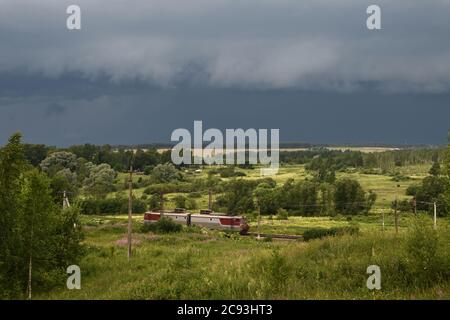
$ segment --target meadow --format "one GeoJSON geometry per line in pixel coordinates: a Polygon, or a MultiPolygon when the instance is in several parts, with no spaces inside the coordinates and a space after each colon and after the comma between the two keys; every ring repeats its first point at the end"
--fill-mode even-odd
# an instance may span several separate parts
{"type": "MultiPolygon", "coordinates": [[[[223,232],[196,228],[186,228],[178,234],[147,234],[139,232],[142,216],[134,216],[133,251],[132,259],[128,262],[126,254],[126,216],[101,216],[85,218],[86,244],[88,251],[80,266],[82,273],[82,290],[68,290],[62,287],[37,297],[41,299],[448,299],[450,295],[450,282],[440,274],[448,275],[449,268],[448,251],[450,240],[448,236],[448,221],[439,227],[439,247],[432,268],[417,271],[412,265],[422,258],[408,255],[408,232],[406,227],[414,218],[410,216],[396,236],[393,226],[388,225],[384,231],[368,217],[359,221],[362,227],[359,235],[332,237],[307,242],[280,240],[257,240],[253,237],[244,237],[223,232]],[[366,289],[366,267],[373,264],[379,265],[382,271],[382,289],[373,291],[366,289]],[[430,283],[419,279],[424,276],[434,280],[430,283]]],[[[284,232],[289,226],[300,229],[310,227],[326,227],[347,225],[348,221],[332,220],[320,218],[301,218],[285,221],[280,226],[284,232]]],[[[272,223],[265,219],[264,226],[272,223]]]]}
{"type": "MultiPolygon", "coordinates": [[[[82,216],[86,253],[80,264],[82,280],[82,290],[67,290],[64,285],[47,293],[37,294],[36,298],[43,299],[450,299],[450,218],[438,218],[438,232],[433,232],[431,216],[423,215],[419,218],[411,213],[401,213],[399,217],[399,232],[395,232],[393,210],[388,206],[396,197],[405,199],[404,192],[408,186],[421,180],[427,173],[427,166],[402,167],[402,174],[410,177],[405,181],[397,182],[387,175],[366,174],[359,172],[345,172],[338,175],[355,178],[368,190],[372,190],[378,194],[376,205],[369,214],[354,216],[330,216],[308,217],[291,216],[286,220],[279,220],[273,217],[263,216],[259,232],[265,233],[302,235],[305,231],[316,228],[328,229],[337,227],[356,226],[359,230],[358,234],[327,237],[310,241],[264,238],[259,240],[252,236],[241,236],[237,234],[195,227],[184,227],[180,233],[164,234],[142,232],[143,214],[133,215],[133,254],[131,260],[127,260],[126,245],[127,215],[113,215],[82,216]],[[366,269],[370,265],[379,265],[382,273],[382,290],[369,290],[366,285],[367,276],[366,269]]],[[[305,179],[307,173],[302,165],[282,166],[274,178],[278,185],[290,179],[305,179]]],[[[259,169],[248,170],[238,169],[246,173],[245,179],[259,179],[259,169]]],[[[178,194],[167,194],[165,207],[171,210],[174,206],[172,199],[178,194]]],[[[203,194],[198,200],[199,208],[207,207],[207,195],[203,194]]],[[[249,216],[251,231],[258,231],[256,219],[249,216]]],[[[195,174],[199,178],[206,178],[209,168],[195,174]]],[[[125,173],[118,176],[119,185],[126,179],[125,173]]],[[[143,189],[133,190],[136,197],[143,194],[143,189]]]]}
{"type": "MultiPolygon", "coordinates": [[[[367,174],[356,171],[342,172],[337,172],[337,178],[348,177],[356,180],[362,185],[365,190],[371,190],[377,194],[377,200],[376,205],[380,207],[388,207],[396,198],[399,200],[411,198],[404,195],[406,190],[411,185],[420,183],[423,178],[427,176],[430,165],[424,164],[422,165],[406,166],[398,169],[401,174],[406,176],[407,180],[399,182],[393,180],[392,176],[379,174],[367,174]]],[[[270,177],[276,181],[277,185],[281,185],[290,179],[298,181],[313,177],[305,169],[305,165],[284,165],[279,168],[277,175],[270,177]]],[[[235,169],[245,174],[244,179],[255,180],[261,178],[259,167],[252,169],[235,169]]],[[[169,210],[176,208],[173,199],[181,193],[169,193],[165,195],[165,207],[169,210]]],[[[209,171],[216,167],[205,167],[201,172],[197,173],[191,169],[192,178],[199,179],[206,179],[209,171]]],[[[208,206],[208,197],[207,193],[203,193],[199,199],[197,199],[198,207],[197,211],[208,206]]],[[[119,173],[117,179],[117,184],[124,184],[128,179],[128,174],[124,173],[119,173]]],[[[133,194],[138,198],[144,194],[145,187],[133,189],[133,194]]],[[[145,176],[139,175],[133,175],[133,182],[138,182],[139,178],[145,179],[145,176]]],[[[229,178],[222,178],[223,182],[231,179],[229,178]]],[[[108,196],[113,197],[117,194],[112,193],[108,196]]]]}

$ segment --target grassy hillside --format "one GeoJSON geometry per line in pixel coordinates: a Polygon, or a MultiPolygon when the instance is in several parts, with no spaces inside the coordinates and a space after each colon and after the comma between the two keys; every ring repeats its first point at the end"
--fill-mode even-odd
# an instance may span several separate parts
{"type": "MultiPolygon", "coordinates": [[[[36,294],[41,299],[284,299],[450,299],[450,218],[438,218],[438,233],[433,232],[430,215],[419,220],[410,213],[399,213],[399,234],[395,233],[393,212],[389,205],[396,198],[406,198],[405,191],[408,186],[418,183],[428,174],[429,164],[397,168],[402,177],[401,182],[388,175],[370,174],[354,170],[338,173],[338,178],[349,177],[358,180],[365,189],[374,191],[378,196],[376,204],[368,215],[306,217],[292,216],[287,220],[276,220],[266,216],[262,218],[259,231],[263,233],[301,235],[308,231],[318,228],[326,229],[352,226],[359,229],[359,234],[334,236],[309,241],[266,239],[258,240],[254,237],[197,228],[184,227],[182,232],[173,234],[142,233],[142,214],[133,216],[133,258],[128,262],[126,256],[126,237],[127,215],[82,216],[85,234],[86,255],[81,262],[82,290],[68,290],[63,287],[57,288],[49,293],[36,294]],[[382,289],[373,291],[367,289],[366,284],[367,277],[366,268],[374,264],[380,266],[382,274],[382,289]]],[[[303,165],[285,165],[273,179],[280,185],[289,179],[302,180],[310,177],[303,165]]],[[[244,179],[260,179],[259,168],[254,169],[236,169],[245,173],[244,179]]],[[[165,194],[165,209],[174,209],[173,198],[181,193],[165,194]]],[[[201,172],[186,174],[191,179],[206,178],[210,167],[205,167],[201,172]]],[[[206,191],[197,200],[198,209],[207,207],[208,196],[206,191]]],[[[249,213],[248,217],[252,232],[258,231],[256,219],[249,213]]],[[[123,185],[127,178],[127,174],[118,174],[117,186],[123,185]]],[[[145,187],[133,190],[135,196],[142,197],[145,187]]],[[[147,177],[134,175],[133,182],[147,177]]],[[[117,193],[111,193],[108,197],[114,197],[117,193]]]]}
{"type": "MultiPolygon", "coordinates": [[[[399,235],[395,235],[392,226],[388,225],[383,233],[375,217],[357,218],[362,230],[357,236],[338,236],[308,242],[280,240],[264,241],[216,231],[194,228],[175,234],[146,234],[138,232],[142,216],[134,216],[134,247],[132,260],[127,262],[125,245],[126,233],[126,216],[113,217],[85,217],[86,242],[88,253],[80,265],[82,274],[82,290],[57,289],[48,294],[42,294],[37,297],[44,299],[257,299],[265,298],[282,299],[446,299],[450,298],[449,249],[450,243],[447,220],[441,220],[438,244],[436,256],[431,259],[427,269],[418,269],[414,267],[428,255],[411,255],[411,236],[406,227],[412,221],[412,217],[405,218],[399,235]],[[382,290],[369,291],[366,286],[366,267],[373,264],[379,265],[382,273],[382,290]]],[[[272,225],[267,219],[262,222],[266,231],[276,226],[285,233],[294,227],[298,232],[310,227],[328,227],[348,225],[347,221],[318,218],[295,218],[272,225]]],[[[431,225],[431,219],[421,221],[428,230],[431,225]]],[[[426,237],[421,240],[426,246],[430,240],[426,237]]]]}

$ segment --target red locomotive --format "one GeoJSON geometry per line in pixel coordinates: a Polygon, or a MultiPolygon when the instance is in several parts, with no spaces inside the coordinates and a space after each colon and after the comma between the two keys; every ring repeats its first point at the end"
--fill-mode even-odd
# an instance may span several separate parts
{"type": "Polygon", "coordinates": [[[184,209],[176,209],[175,212],[162,212],[146,212],[144,215],[144,223],[152,223],[157,221],[163,216],[171,219],[177,223],[189,226],[194,225],[204,227],[211,229],[229,230],[238,231],[242,234],[246,234],[249,230],[249,226],[246,222],[245,218],[241,216],[229,216],[222,214],[214,213],[208,210],[203,210],[198,214],[187,213],[184,209]]]}

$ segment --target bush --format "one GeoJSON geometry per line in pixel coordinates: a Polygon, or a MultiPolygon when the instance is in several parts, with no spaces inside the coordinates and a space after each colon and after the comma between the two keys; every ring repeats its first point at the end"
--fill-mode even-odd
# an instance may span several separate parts
{"type": "Polygon", "coordinates": [[[179,193],[188,193],[194,191],[194,189],[191,183],[183,182],[179,182],[177,183],[166,183],[154,184],[147,187],[144,191],[144,193],[148,195],[153,194],[158,194],[179,193]]]}
{"type": "MultiPolygon", "coordinates": [[[[255,260],[250,267],[253,273],[259,277],[259,282],[261,283],[263,294],[267,297],[269,297],[275,293],[278,293],[283,291],[288,283],[289,277],[289,273],[292,271],[285,256],[280,253],[278,249],[273,249],[270,256],[260,258],[255,260]]],[[[269,242],[272,240],[264,240],[269,242]]]]}
{"type": "MultiPolygon", "coordinates": [[[[119,214],[128,212],[128,198],[109,198],[107,199],[88,199],[82,200],[78,203],[80,208],[80,212],[87,215],[100,214],[119,214]]],[[[133,199],[132,208],[133,213],[143,213],[147,210],[147,206],[144,200],[138,199],[133,199]]]]}
{"type": "Polygon", "coordinates": [[[407,270],[407,279],[419,287],[429,287],[441,281],[445,282],[450,279],[450,255],[448,250],[442,242],[437,233],[432,227],[431,220],[425,216],[419,216],[413,222],[408,233],[405,247],[407,270]]]}
{"type": "Polygon", "coordinates": [[[415,196],[420,187],[419,185],[411,185],[407,187],[405,194],[409,196],[415,196]]]}
{"type": "Polygon", "coordinates": [[[235,177],[239,177],[246,176],[246,175],[244,172],[240,171],[236,171],[234,166],[224,166],[226,167],[222,167],[216,170],[220,175],[220,177],[225,178],[235,177]]]}
{"type": "Polygon", "coordinates": [[[151,175],[153,180],[158,183],[168,183],[174,181],[181,181],[183,178],[182,174],[173,164],[169,163],[164,163],[166,164],[159,164],[155,167],[153,169],[151,175]]]}
{"type": "Polygon", "coordinates": [[[412,202],[406,199],[399,201],[397,201],[397,205],[394,200],[391,204],[391,208],[393,209],[397,206],[397,209],[402,212],[413,212],[414,209],[413,206],[412,202]]]}
{"type": "Polygon", "coordinates": [[[157,233],[169,233],[180,232],[182,229],[182,225],[175,222],[171,219],[166,217],[162,217],[161,219],[154,223],[145,223],[142,228],[143,233],[144,232],[149,232],[149,231],[157,233]]]}
{"type": "Polygon", "coordinates": [[[400,174],[402,173],[397,172],[393,174],[391,180],[396,182],[407,181],[411,179],[410,177],[400,174]]]}
{"type": "Polygon", "coordinates": [[[201,198],[202,195],[201,192],[190,192],[188,195],[189,198],[201,198]]]}
{"type": "Polygon", "coordinates": [[[354,235],[352,234],[357,234],[359,231],[359,227],[355,226],[348,226],[344,227],[337,227],[328,229],[322,228],[312,228],[305,231],[303,235],[303,240],[308,241],[314,239],[318,239],[329,236],[334,236],[347,234],[354,235]]]}
{"type": "Polygon", "coordinates": [[[148,200],[148,206],[150,210],[160,210],[163,208],[163,204],[164,200],[161,194],[155,194],[151,196],[150,196],[148,200]]]}
{"type": "MultiPolygon", "coordinates": [[[[135,213],[143,213],[147,211],[147,206],[145,201],[140,199],[133,199],[132,206],[132,212],[135,213]]],[[[128,206],[127,207],[128,209],[128,206]]]]}
{"type": "Polygon", "coordinates": [[[197,209],[198,208],[196,200],[192,198],[188,198],[186,201],[186,209],[193,210],[197,209]]]}
{"type": "Polygon", "coordinates": [[[288,214],[287,210],[280,208],[279,210],[278,208],[276,219],[279,220],[288,220],[288,214]]]}
{"type": "Polygon", "coordinates": [[[186,197],[181,195],[177,195],[172,199],[175,205],[175,207],[180,208],[186,208],[186,197]]]}

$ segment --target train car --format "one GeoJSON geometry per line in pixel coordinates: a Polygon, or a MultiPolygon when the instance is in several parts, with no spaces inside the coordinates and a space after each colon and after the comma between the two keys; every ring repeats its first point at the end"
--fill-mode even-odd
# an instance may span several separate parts
{"type": "MultiPolygon", "coordinates": [[[[217,213],[199,214],[194,214],[183,212],[179,212],[182,210],[177,210],[177,212],[164,212],[162,216],[172,219],[174,222],[188,226],[193,225],[204,227],[211,229],[227,230],[238,231],[242,234],[248,233],[249,227],[244,217],[240,216],[229,216],[217,213]]],[[[144,214],[144,223],[153,223],[158,221],[161,217],[161,212],[148,212],[144,214]]]]}

